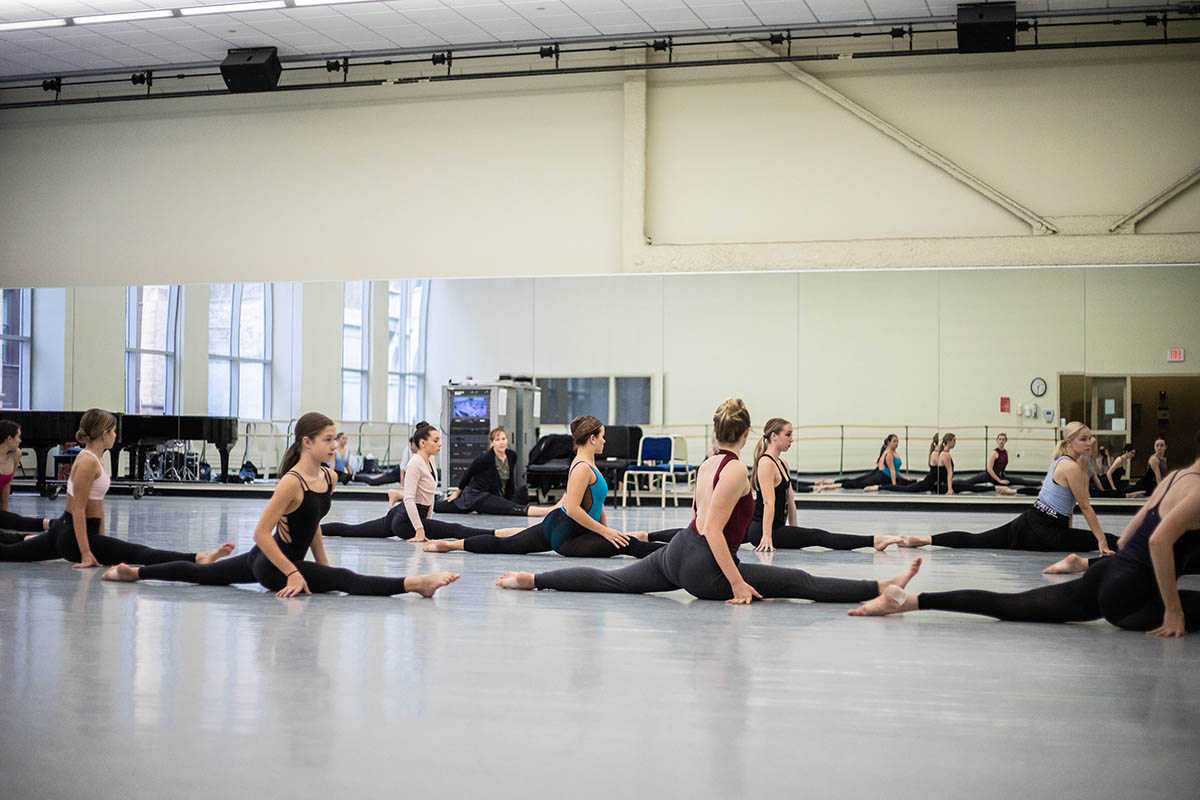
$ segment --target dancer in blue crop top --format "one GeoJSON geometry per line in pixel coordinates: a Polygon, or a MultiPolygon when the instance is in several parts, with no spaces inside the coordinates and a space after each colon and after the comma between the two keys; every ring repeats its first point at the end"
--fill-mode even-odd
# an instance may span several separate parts
{"type": "Polygon", "coordinates": [[[838,481],[828,480],[819,481],[815,486],[815,491],[821,492],[843,488],[852,489],[864,489],[886,485],[907,485],[913,482],[898,475],[903,462],[898,453],[899,438],[897,434],[890,434],[885,439],[878,456],[875,469],[863,475],[838,481]]]}
{"type": "Polygon", "coordinates": [[[978,590],[909,594],[891,587],[884,594],[849,613],[876,616],[920,610],[938,610],[977,614],[1010,621],[1061,623],[1102,619],[1124,629],[1146,631],[1155,636],[1173,637],[1200,630],[1200,591],[1178,590],[1177,581],[1182,574],[1194,572],[1200,560],[1200,433],[1196,434],[1197,461],[1159,485],[1148,502],[1130,522],[1119,540],[1117,554],[1096,560],[1079,579],[1017,593],[1001,593],[978,590]]]}
{"type": "Polygon", "coordinates": [[[1047,472],[1035,504],[1014,520],[999,527],[982,533],[955,531],[921,537],[913,536],[895,537],[894,542],[902,547],[919,547],[932,544],[944,547],[1006,549],[1042,551],[1098,550],[1107,554],[1116,543],[1116,537],[1103,531],[1090,503],[1085,472],[1079,463],[1089,456],[1091,445],[1091,431],[1084,423],[1072,422],[1065,428],[1053,462],[1047,472]],[[1076,502],[1088,524],[1090,531],[1070,528],[1070,523],[1076,502]]]}
{"type": "Polygon", "coordinates": [[[578,452],[570,469],[562,506],[555,508],[539,523],[510,536],[480,535],[457,540],[430,541],[424,548],[430,552],[466,551],[480,553],[525,554],[552,550],[564,556],[595,558],[623,555],[643,558],[666,544],[662,542],[650,542],[645,532],[623,533],[607,526],[603,505],[608,493],[607,482],[595,465],[595,458],[605,448],[604,427],[594,416],[581,416],[572,421],[570,428],[578,452]]]}

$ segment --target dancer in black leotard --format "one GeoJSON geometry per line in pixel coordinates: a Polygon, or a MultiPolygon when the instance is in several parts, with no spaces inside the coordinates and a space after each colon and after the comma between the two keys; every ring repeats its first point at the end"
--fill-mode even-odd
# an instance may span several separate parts
{"type": "MultiPolygon", "coordinates": [[[[792,424],[780,418],[771,418],[764,426],[762,435],[755,447],[755,469],[751,483],[755,493],[754,513],[744,536],[760,552],[818,546],[841,550],[875,546],[881,549],[895,537],[832,533],[824,530],[797,526],[796,508],[789,478],[790,473],[780,454],[788,451],[792,444],[792,424]]],[[[661,540],[663,532],[651,533],[651,540],[661,540]]],[[[893,436],[884,442],[885,451],[893,436]]]]}
{"type": "Polygon", "coordinates": [[[556,508],[539,523],[511,536],[476,535],[457,541],[433,540],[424,548],[430,552],[464,551],[479,553],[523,554],[552,551],[568,557],[602,558],[617,555],[628,555],[641,558],[664,546],[661,542],[649,542],[645,532],[623,533],[607,526],[604,504],[608,489],[605,479],[595,466],[595,456],[602,452],[605,444],[604,427],[594,416],[581,416],[572,421],[570,428],[577,452],[569,471],[568,482],[561,507],[556,508]]]}
{"type": "Polygon", "coordinates": [[[458,486],[446,500],[435,502],[435,512],[440,513],[476,513],[507,516],[525,516],[536,518],[545,517],[555,506],[535,506],[514,502],[517,480],[517,453],[508,448],[508,437],[504,426],[493,428],[489,433],[489,449],[472,462],[462,476],[458,486]]]}
{"type": "Polygon", "coordinates": [[[437,573],[406,578],[365,576],[346,569],[330,567],[321,536],[320,519],[327,513],[337,479],[332,470],[322,464],[333,459],[336,428],[326,415],[309,412],[296,421],[295,440],[283,457],[277,486],[254,532],[255,547],[247,553],[215,568],[180,562],[135,568],[123,563],[106,572],[104,579],[130,582],[147,579],[200,583],[208,585],[257,582],[281,597],[336,591],[359,595],[388,596],[412,591],[427,597],[459,577],[456,573],[437,573]],[[304,560],[311,547],[315,562],[304,560]]]}
{"type": "Polygon", "coordinates": [[[666,592],[682,588],[700,599],[724,600],[732,604],[747,604],[754,598],[784,597],[809,599],[822,602],[847,602],[874,597],[892,586],[904,587],[920,567],[920,558],[911,562],[908,568],[890,580],[876,581],[817,577],[801,570],[760,564],[739,563],[736,553],[754,509],[747,474],[736,454],[745,446],[750,427],[749,413],[740,399],[725,400],[714,416],[714,435],[719,449],[698,468],[694,519],[665,547],[630,567],[607,571],[590,568],[572,568],[534,574],[523,572],[502,574],[496,584],[507,589],[556,589],[560,591],[634,593],[666,592]]]}
{"type": "Polygon", "coordinates": [[[912,481],[899,476],[899,468],[903,463],[897,452],[899,441],[898,435],[891,434],[884,439],[874,470],[863,475],[838,481],[821,481],[816,486],[816,491],[821,492],[843,488],[854,489],[864,489],[886,485],[910,485],[912,481]]]}
{"type": "Polygon", "coordinates": [[[1067,425],[1055,452],[1055,458],[1047,472],[1037,501],[1018,518],[997,528],[981,533],[955,531],[926,536],[908,536],[894,537],[893,541],[903,547],[918,547],[929,545],[963,548],[978,548],[1053,551],[1087,550],[1096,547],[1102,552],[1108,552],[1117,539],[1103,531],[1091,506],[1082,468],[1078,462],[1088,456],[1091,446],[1091,431],[1084,423],[1074,422],[1067,425]],[[1071,529],[1070,522],[1076,503],[1080,507],[1090,531],[1071,529]]]}
{"type": "Polygon", "coordinates": [[[976,590],[907,594],[901,589],[888,589],[885,595],[849,612],[853,615],[884,615],[921,610],[938,610],[977,614],[1010,621],[1059,623],[1103,619],[1123,629],[1146,631],[1155,636],[1175,637],[1200,630],[1200,592],[1178,590],[1178,576],[1195,570],[1200,557],[1200,434],[1197,434],[1197,460],[1187,469],[1176,473],[1158,489],[1127,526],[1119,541],[1117,554],[1096,561],[1080,579],[1017,593],[1004,593],[976,590]]]}
{"type": "Polygon", "coordinates": [[[75,439],[84,446],[73,463],[67,482],[66,511],[62,517],[54,521],[46,532],[15,543],[0,546],[0,561],[29,562],[63,559],[75,562],[75,568],[87,568],[124,562],[150,564],[181,560],[197,563],[211,563],[232,552],[232,544],[224,544],[214,550],[202,553],[167,551],[123,541],[104,535],[104,499],[111,481],[101,462],[104,452],[112,447],[116,438],[116,418],[102,409],[89,409],[82,417],[75,439]]]}
{"type": "Polygon", "coordinates": [[[22,453],[21,449],[20,426],[10,420],[0,420],[0,544],[9,544],[16,543],[28,538],[25,533],[41,532],[49,528],[50,519],[28,517],[9,511],[8,507],[11,490],[11,483],[19,466],[22,453]],[[10,533],[10,531],[23,533],[10,533]]]}

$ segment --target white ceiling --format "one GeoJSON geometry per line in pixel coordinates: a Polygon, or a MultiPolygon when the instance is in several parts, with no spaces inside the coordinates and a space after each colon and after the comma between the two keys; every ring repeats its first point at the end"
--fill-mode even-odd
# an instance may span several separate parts
{"type": "MultiPolygon", "coordinates": [[[[13,31],[0,31],[0,77],[65,74],[108,69],[119,70],[218,62],[231,47],[276,46],[281,56],[341,54],[410,48],[465,47],[495,43],[738,28],[903,19],[913,20],[954,14],[956,3],[945,0],[366,0],[348,4],[13,31]]],[[[227,0],[0,0],[0,22],[221,4],[227,0]]],[[[1163,5],[1162,0],[1017,0],[1021,13],[1163,5]]]]}

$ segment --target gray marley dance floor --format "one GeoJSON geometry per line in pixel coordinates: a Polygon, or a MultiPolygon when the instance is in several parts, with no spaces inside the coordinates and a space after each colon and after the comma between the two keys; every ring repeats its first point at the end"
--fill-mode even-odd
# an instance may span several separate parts
{"type": "MultiPolygon", "coordinates": [[[[97,570],[76,571],[64,562],[0,567],[0,798],[381,797],[754,797],[998,797],[1114,798],[1192,795],[1200,777],[1200,636],[1165,642],[1098,623],[1056,626],[1007,623],[935,612],[889,619],[849,619],[846,606],[774,601],[737,608],[675,594],[643,597],[501,591],[492,582],[503,570],[588,565],[614,569],[628,560],[574,561],[551,554],[518,557],[423,553],[403,541],[328,540],[334,564],[389,575],[453,569],[464,577],[433,599],[320,596],[282,601],[259,589],[103,583],[97,570]]],[[[925,549],[921,551],[781,551],[772,563],[850,578],[891,576],[919,552],[927,563],[910,588],[1022,590],[1057,580],[1039,574],[1054,554],[925,549]]],[[[107,529],[123,538],[175,549],[206,549],[226,539],[248,549],[262,499],[110,498],[107,529]]],[[[949,528],[985,529],[1012,515],[825,510],[805,512],[803,523],[845,532],[922,534],[949,528]]],[[[687,521],[686,509],[609,510],[615,527],[656,529],[687,521]]],[[[383,502],[336,501],[328,520],[360,521],[383,513],[383,502]]],[[[17,495],[12,510],[58,514],[63,504],[17,495]]],[[[1118,533],[1128,516],[1104,516],[1105,528],[1118,533]]]]}

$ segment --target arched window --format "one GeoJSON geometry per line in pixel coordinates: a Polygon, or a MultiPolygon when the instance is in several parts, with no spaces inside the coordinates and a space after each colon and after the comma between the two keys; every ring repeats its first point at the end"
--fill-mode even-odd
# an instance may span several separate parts
{"type": "Polygon", "coordinates": [[[2,367],[0,373],[0,408],[29,409],[30,401],[31,306],[31,289],[5,289],[0,291],[0,349],[2,353],[2,367]]]}
{"type": "Polygon", "coordinates": [[[244,419],[262,420],[270,416],[270,385],[272,322],[271,286],[264,283],[240,284],[211,284],[210,289],[209,312],[209,354],[208,413],[212,416],[234,416],[244,419]]]}
{"type": "Polygon", "coordinates": [[[179,287],[174,285],[127,286],[127,334],[125,379],[126,413],[139,414],[175,414],[176,333],[177,329],[179,287]]]}
{"type": "Polygon", "coordinates": [[[388,310],[388,383],[387,418],[389,422],[415,423],[424,416],[424,407],[427,315],[430,285],[430,280],[390,280],[389,285],[388,310]]]}

